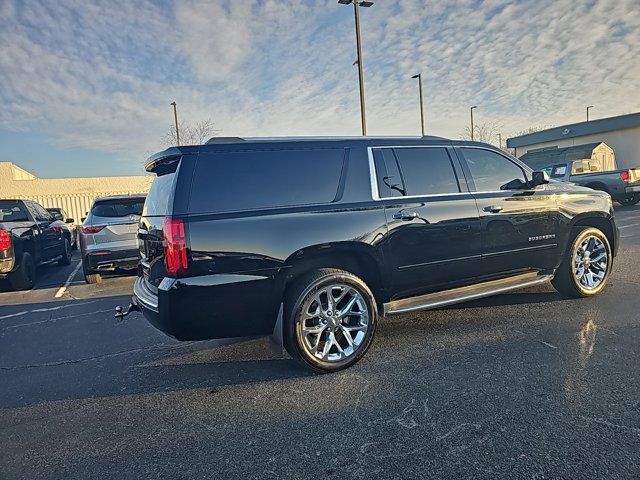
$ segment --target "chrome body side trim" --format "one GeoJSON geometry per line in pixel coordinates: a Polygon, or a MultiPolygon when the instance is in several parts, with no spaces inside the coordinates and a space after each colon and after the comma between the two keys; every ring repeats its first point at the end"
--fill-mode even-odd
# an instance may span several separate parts
{"type": "Polygon", "coordinates": [[[158,313],[158,297],[145,286],[145,279],[138,276],[134,284],[133,293],[136,299],[141,305],[143,307],[156,313],[158,313]]]}
{"type": "Polygon", "coordinates": [[[384,304],[384,314],[389,315],[436,308],[477,299],[548,282],[552,279],[554,275],[541,275],[536,272],[532,272],[506,278],[477,284],[394,301],[384,304]]]}

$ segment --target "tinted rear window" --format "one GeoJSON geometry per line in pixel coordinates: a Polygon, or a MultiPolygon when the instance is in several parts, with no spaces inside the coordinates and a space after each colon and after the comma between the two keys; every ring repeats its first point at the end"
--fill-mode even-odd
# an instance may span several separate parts
{"type": "Polygon", "coordinates": [[[193,213],[208,213],[326,203],[332,202],[336,197],[344,160],[344,149],[311,149],[309,150],[293,150],[232,152],[201,154],[197,163],[192,187],[189,211],[193,213]]]}
{"type": "Polygon", "coordinates": [[[177,174],[174,172],[157,176],[154,180],[144,205],[144,216],[164,216],[170,214],[170,207],[175,179],[177,174]]]}
{"type": "Polygon", "coordinates": [[[29,220],[28,215],[26,211],[20,202],[10,201],[4,201],[0,200],[0,222],[10,222],[27,221],[29,220]]]}
{"type": "Polygon", "coordinates": [[[141,215],[144,203],[144,199],[138,199],[124,200],[108,200],[97,202],[93,206],[91,211],[92,215],[102,217],[124,217],[132,215],[141,215]]]}

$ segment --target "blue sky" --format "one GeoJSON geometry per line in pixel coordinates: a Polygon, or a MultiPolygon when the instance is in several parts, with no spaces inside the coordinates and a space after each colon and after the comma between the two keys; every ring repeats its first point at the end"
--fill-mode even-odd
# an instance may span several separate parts
{"type": "MultiPolygon", "coordinates": [[[[358,135],[360,127],[352,9],[334,1],[288,0],[184,0],[173,2],[61,0],[57,1],[0,0],[0,161],[12,161],[43,177],[138,174],[146,157],[161,147],[161,139],[172,123],[171,100],[178,103],[180,117],[191,123],[210,118],[221,135],[358,135]]],[[[636,0],[578,1],[574,0],[498,1],[377,0],[372,8],[361,11],[369,134],[414,135],[420,129],[415,73],[423,72],[428,133],[459,138],[468,121],[468,106],[477,104],[476,119],[500,124],[504,137],[532,126],[561,124],[584,120],[584,106],[594,104],[593,118],[640,111],[640,9],[636,0]]]]}

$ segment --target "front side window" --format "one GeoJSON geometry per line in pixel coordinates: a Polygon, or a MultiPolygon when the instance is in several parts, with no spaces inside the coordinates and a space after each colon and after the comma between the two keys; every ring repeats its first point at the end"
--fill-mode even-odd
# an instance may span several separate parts
{"type": "Polygon", "coordinates": [[[526,187],[527,183],[526,177],[522,168],[502,155],[489,150],[469,148],[462,148],[461,150],[468,166],[477,192],[482,192],[519,189],[526,187]]]}

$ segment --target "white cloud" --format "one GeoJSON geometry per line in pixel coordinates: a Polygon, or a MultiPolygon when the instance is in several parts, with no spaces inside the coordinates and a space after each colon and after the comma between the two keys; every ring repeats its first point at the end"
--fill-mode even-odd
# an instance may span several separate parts
{"type": "MultiPolygon", "coordinates": [[[[169,9],[155,3],[122,1],[96,4],[75,0],[60,2],[6,1],[0,5],[0,98],[4,106],[0,114],[0,128],[49,133],[63,146],[96,148],[140,157],[155,148],[172,121],[170,101],[177,100],[181,118],[196,120],[211,117],[225,135],[359,134],[359,110],[352,10],[332,1],[220,0],[190,0],[177,2],[169,9]]],[[[379,0],[373,7],[362,11],[368,121],[371,134],[418,134],[419,124],[416,81],[409,77],[420,70],[424,77],[428,132],[456,138],[467,122],[469,104],[479,104],[478,117],[504,123],[505,135],[536,124],[557,124],[582,120],[585,105],[594,104],[593,116],[606,116],[640,110],[640,12],[636,0],[602,1],[543,0],[522,2],[405,0],[398,2],[379,0]]]]}

